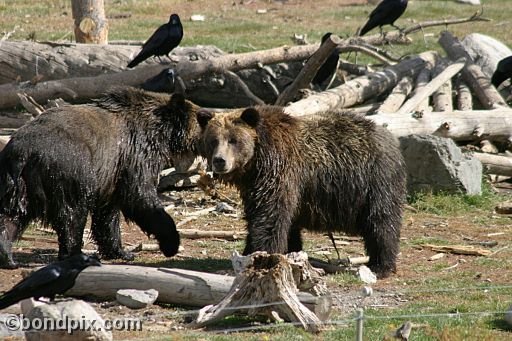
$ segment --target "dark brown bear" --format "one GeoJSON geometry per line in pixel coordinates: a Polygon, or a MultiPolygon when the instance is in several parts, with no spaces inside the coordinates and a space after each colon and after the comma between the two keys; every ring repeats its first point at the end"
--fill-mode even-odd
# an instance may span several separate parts
{"type": "Polygon", "coordinates": [[[83,232],[89,212],[92,218],[91,234],[102,256],[107,259],[118,258],[132,259],[132,255],[123,251],[120,236],[120,211],[127,220],[135,222],[146,234],[155,236],[164,255],[173,256],[178,252],[179,236],[173,220],[164,210],[157,196],[156,186],[159,172],[169,159],[185,153],[195,153],[196,145],[200,132],[196,116],[197,107],[179,95],[172,96],[147,92],[131,88],[121,88],[113,91],[93,104],[65,106],[49,110],[17,131],[0,154],[0,267],[11,268],[16,266],[11,253],[11,244],[21,236],[30,222],[39,220],[44,224],[52,226],[57,233],[59,245],[59,259],[81,252],[83,232]]]}
{"type": "Polygon", "coordinates": [[[339,231],[362,236],[370,259],[369,266],[381,279],[396,271],[396,259],[399,252],[399,241],[402,213],[402,205],[405,199],[405,166],[395,138],[386,130],[365,119],[354,116],[330,114],[320,115],[316,120],[303,120],[286,115],[280,107],[264,106],[237,110],[221,115],[202,110],[198,112],[198,121],[203,130],[201,151],[208,160],[213,170],[221,180],[238,188],[244,204],[245,216],[248,223],[248,233],[244,255],[259,250],[277,254],[302,250],[301,228],[317,231],[339,231]]]}

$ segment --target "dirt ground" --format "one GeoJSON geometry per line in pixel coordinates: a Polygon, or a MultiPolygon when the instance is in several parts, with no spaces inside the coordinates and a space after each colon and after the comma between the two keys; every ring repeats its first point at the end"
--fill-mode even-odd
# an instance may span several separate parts
{"type": "MultiPolygon", "coordinates": [[[[463,217],[444,217],[419,213],[406,208],[402,232],[401,251],[398,261],[398,272],[393,276],[379,281],[372,285],[374,293],[371,297],[363,297],[360,289],[365,285],[349,274],[347,283],[342,285],[331,275],[326,276],[326,281],[333,295],[334,313],[345,317],[354,312],[355,307],[373,307],[379,309],[391,309],[409,300],[408,294],[402,294],[410,287],[424,279],[418,269],[432,269],[432,276],[448,276],[453,271],[474,273],[474,284],[488,283],[495,285],[506,284],[512,282],[512,271],[503,271],[490,266],[483,267],[478,261],[479,257],[446,253],[442,259],[443,271],[439,271],[440,261],[428,261],[436,252],[417,245],[416,241],[441,239],[448,244],[472,244],[495,241],[493,259],[510,259],[511,251],[507,247],[512,241],[511,225],[480,225],[476,216],[469,214],[463,217]]],[[[235,233],[244,231],[245,223],[242,218],[242,208],[236,190],[219,186],[221,197],[213,198],[197,188],[162,193],[162,201],[172,207],[171,214],[178,224],[196,211],[214,207],[221,201],[230,203],[235,209],[234,213],[209,213],[182,225],[179,229],[191,229],[229,231],[235,233]]],[[[221,273],[232,273],[229,261],[232,251],[243,249],[243,241],[236,242],[219,239],[182,239],[182,250],[177,257],[169,260],[158,252],[139,252],[133,264],[151,266],[186,267],[192,259],[198,268],[192,270],[221,273]],[[224,260],[221,266],[211,260],[224,260]]],[[[27,231],[14,250],[15,257],[23,266],[15,270],[0,270],[0,292],[7,290],[21,279],[23,272],[45,264],[56,259],[57,253],[56,236],[39,228],[27,231]]],[[[183,317],[171,317],[175,310],[167,305],[163,306],[155,305],[143,310],[132,311],[113,302],[91,302],[104,318],[138,317],[143,320],[143,332],[114,332],[116,338],[137,338],[144,337],[142,333],[166,333],[184,328],[183,317]]],[[[320,259],[337,258],[331,242],[326,235],[305,233],[306,247],[309,256],[320,259]]],[[[131,247],[141,242],[151,243],[136,225],[123,223],[123,236],[124,247],[131,247]]],[[[340,248],[342,256],[359,256],[364,254],[363,244],[358,238],[348,238],[340,248]]],[[[19,313],[19,306],[13,306],[2,312],[9,313],[19,313]]],[[[88,238],[84,250],[92,251],[96,248],[88,238]]],[[[491,219],[496,213],[487,212],[491,219]]]]}

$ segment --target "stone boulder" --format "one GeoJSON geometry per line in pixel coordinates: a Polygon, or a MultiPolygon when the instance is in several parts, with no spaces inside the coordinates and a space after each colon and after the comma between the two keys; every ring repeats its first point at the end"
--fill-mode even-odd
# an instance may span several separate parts
{"type": "Polygon", "coordinates": [[[431,135],[409,135],[400,138],[400,147],[406,163],[408,176],[407,185],[409,194],[425,191],[439,192],[458,193],[473,195],[481,195],[482,168],[483,169],[481,162],[472,156],[462,153],[461,149],[450,139],[431,135]]]}

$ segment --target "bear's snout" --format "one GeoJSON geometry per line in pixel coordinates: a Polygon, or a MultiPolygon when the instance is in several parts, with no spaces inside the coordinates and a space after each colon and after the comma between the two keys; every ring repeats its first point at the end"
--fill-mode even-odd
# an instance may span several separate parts
{"type": "Polygon", "coordinates": [[[212,160],[213,171],[216,173],[226,173],[227,171],[227,163],[225,159],[221,156],[214,156],[212,160]]]}

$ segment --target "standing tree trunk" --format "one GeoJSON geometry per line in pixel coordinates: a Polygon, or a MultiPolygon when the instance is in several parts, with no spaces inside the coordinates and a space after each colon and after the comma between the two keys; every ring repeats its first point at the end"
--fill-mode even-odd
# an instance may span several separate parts
{"type": "Polygon", "coordinates": [[[108,44],[108,23],[105,16],[104,5],[104,0],[72,0],[72,13],[74,20],[74,27],[75,39],[77,43],[108,44]]]}

